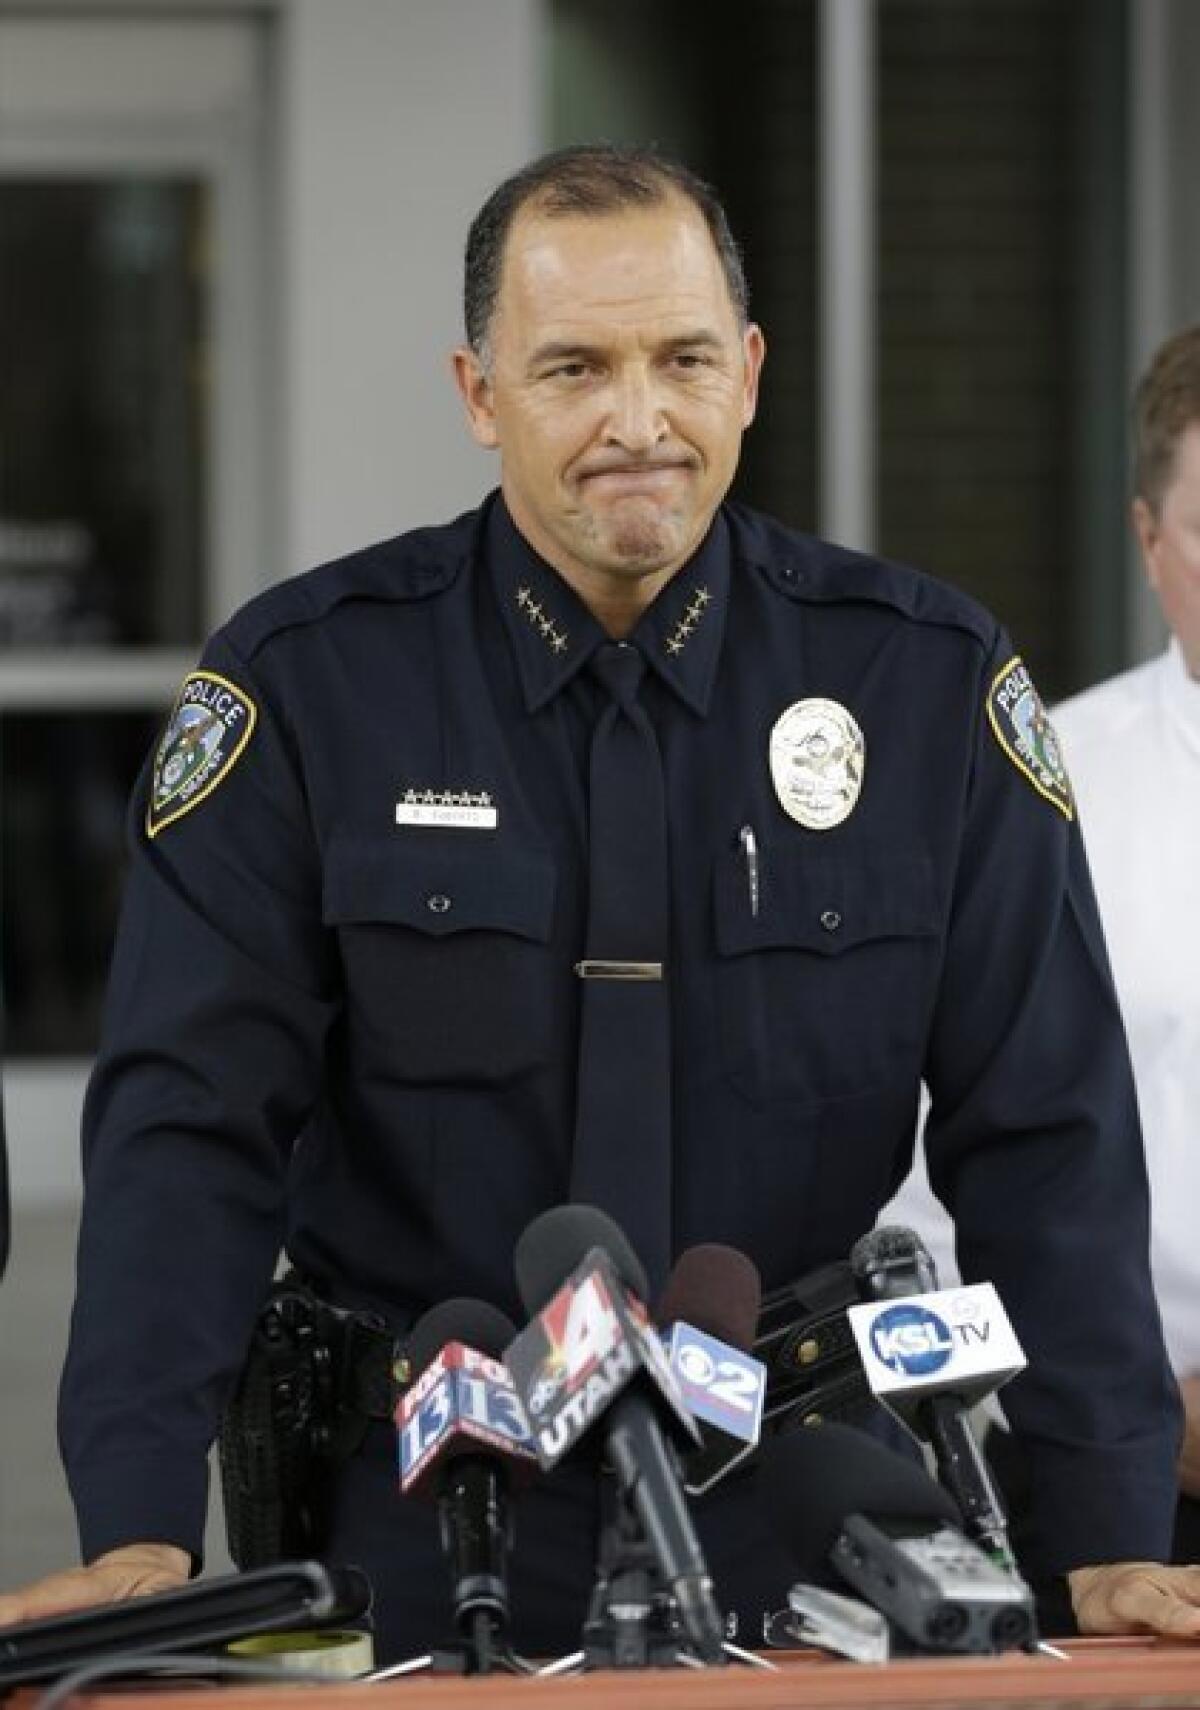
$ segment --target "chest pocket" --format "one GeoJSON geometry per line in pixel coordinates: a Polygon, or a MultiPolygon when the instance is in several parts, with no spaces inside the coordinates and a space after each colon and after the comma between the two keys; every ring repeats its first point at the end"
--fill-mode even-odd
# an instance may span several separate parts
{"type": "Polygon", "coordinates": [[[760,852],[759,908],[752,911],[745,860],[736,849],[718,858],[714,889],[719,1015],[725,1068],[748,1098],[759,1104],[780,1100],[814,1102],[866,1093],[902,1073],[918,1072],[939,954],[939,924],[932,863],[921,855],[813,856],[769,846],[760,852]]]}
{"type": "Polygon", "coordinates": [[[390,1075],[414,1083],[487,1084],[512,1078],[546,1063],[553,1045],[549,939],[553,920],[556,874],[552,857],[540,851],[505,848],[481,837],[469,842],[435,833],[440,842],[423,846],[395,837],[387,841],[335,839],[325,866],[324,919],[338,931],[346,979],[351,1027],[385,1050],[390,1075]]]}

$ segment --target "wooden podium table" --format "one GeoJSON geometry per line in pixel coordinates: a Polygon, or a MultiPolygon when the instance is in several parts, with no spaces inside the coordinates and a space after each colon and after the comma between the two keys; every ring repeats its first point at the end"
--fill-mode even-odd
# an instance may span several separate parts
{"type": "MultiPolygon", "coordinates": [[[[996,1658],[924,1658],[873,1665],[852,1664],[810,1652],[767,1652],[779,1665],[777,1672],[734,1666],[725,1669],[598,1673],[572,1677],[472,1679],[412,1676],[393,1682],[282,1686],[201,1686],[209,1701],[218,1693],[221,1710],[528,1710],[607,1710],[624,1706],[660,1710],[836,1710],[854,1706],[915,1710],[922,1706],[960,1707],[964,1710],[1057,1710],[1061,1706],[1091,1706],[1095,1710],[1174,1710],[1185,1705],[1200,1710],[1200,1644],[1121,1638],[1064,1641],[1068,1660],[1015,1653],[996,1658]]],[[[143,1686],[84,1693],[70,1701],[71,1710],[197,1710],[196,1688],[143,1686]]],[[[32,1704],[37,1694],[26,1690],[16,1700],[23,1710],[32,1704]]]]}

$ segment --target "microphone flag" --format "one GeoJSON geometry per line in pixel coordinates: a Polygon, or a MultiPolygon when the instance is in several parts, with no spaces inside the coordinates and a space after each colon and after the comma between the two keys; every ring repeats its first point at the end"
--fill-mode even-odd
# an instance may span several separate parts
{"type": "Polygon", "coordinates": [[[532,1321],[505,1350],[505,1361],[531,1429],[533,1447],[544,1471],[563,1459],[623,1390],[635,1381],[649,1382],[664,1406],[663,1421],[686,1448],[699,1443],[699,1434],[661,1344],[641,1302],[623,1285],[612,1261],[602,1248],[593,1246],[532,1321]]]}

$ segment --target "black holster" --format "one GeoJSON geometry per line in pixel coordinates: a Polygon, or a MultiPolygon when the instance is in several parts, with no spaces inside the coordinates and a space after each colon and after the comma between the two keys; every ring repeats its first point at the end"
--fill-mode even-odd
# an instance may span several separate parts
{"type": "Polygon", "coordinates": [[[327,1535],[332,1481],[338,1467],[358,1450],[370,1420],[391,1418],[396,1390],[396,1349],[391,1333],[379,1315],[334,1308],[293,1272],[272,1287],[258,1316],[244,1365],[220,1425],[218,1447],[228,1546],[233,1561],[242,1571],[282,1560],[321,1556],[327,1535]]]}

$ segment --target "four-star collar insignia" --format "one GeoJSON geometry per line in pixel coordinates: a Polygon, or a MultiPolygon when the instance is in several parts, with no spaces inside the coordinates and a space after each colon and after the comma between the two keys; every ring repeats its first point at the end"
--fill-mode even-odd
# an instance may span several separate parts
{"type": "Polygon", "coordinates": [[[569,635],[565,628],[560,628],[544,609],[541,601],[536,598],[528,584],[522,584],[516,591],[516,604],[534,630],[546,644],[552,653],[559,655],[565,653],[569,644],[569,635]]]}
{"type": "Polygon", "coordinates": [[[151,838],[197,806],[227,776],[248,745],[257,719],[257,707],[247,694],[222,675],[201,669],[186,678],[154,758],[145,825],[147,835],[151,838]]]}
{"type": "Polygon", "coordinates": [[[993,732],[1002,751],[1034,788],[1070,820],[1074,818],[1073,793],[1058,743],[1047,713],[1027,668],[1019,656],[1014,656],[993,679],[987,699],[987,714],[993,732]]]}
{"type": "Polygon", "coordinates": [[[682,653],[713,601],[713,595],[707,586],[702,585],[695,588],[684,611],[665,640],[664,645],[668,654],[676,657],[682,653]]]}

